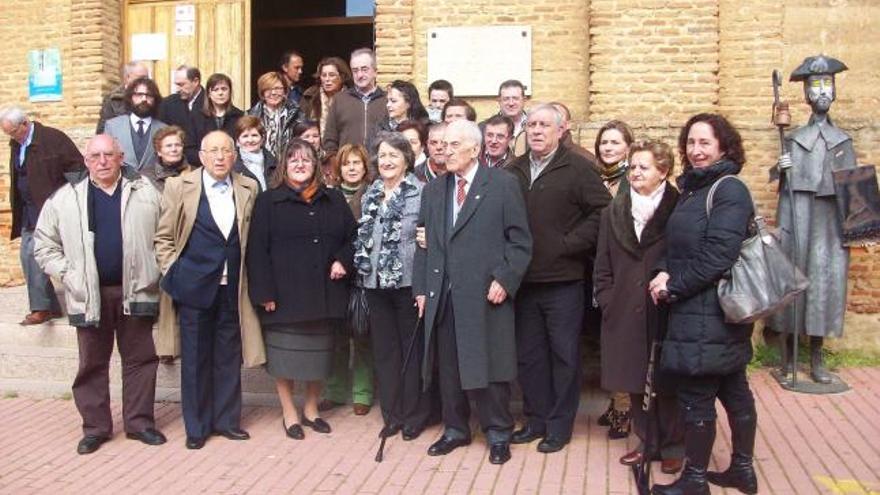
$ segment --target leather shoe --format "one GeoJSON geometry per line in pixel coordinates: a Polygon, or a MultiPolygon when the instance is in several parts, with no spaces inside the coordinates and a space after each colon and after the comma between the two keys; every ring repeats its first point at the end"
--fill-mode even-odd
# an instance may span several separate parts
{"type": "Polygon", "coordinates": [[[187,449],[193,450],[197,450],[203,448],[205,444],[206,440],[204,437],[191,437],[187,436],[185,445],[187,449]]]}
{"type": "Polygon", "coordinates": [[[331,410],[344,404],[338,402],[328,399],[323,399],[318,405],[318,411],[323,412],[331,410]]]}
{"type": "Polygon", "coordinates": [[[400,424],[392,424],[388,425],[385,425],[379,434],[379,438],[385,437],[387,438],[392,437],[398,433],[402,428],[400,424]]]}
{"type": "Polygon", "coordinates": [[[454,439],[443,436],[428,448],[427,454],[430,456],[439,456],[448,454],[457,448],[460,447],[469,445],[472,441],[468,438],[454,439]]]}
{"type": "Polygon", "coordinates": [[[508,461],[511,457],[510,448],[508,443],[499,443],[491,445],[490,449],[489,458],[489,462],[492,464],[499,465],[503,464],[508,461]]]}
{"type": "Polygon", "coordinates": [[[80,441],[77,446],[77,454],[83,455],[92,453],[98,450],[103,443],[109,440],[109,437],[104,437],[92,435],[85,435],[80,441]]]}
{"type": "MultiPolygon", "coordinates": [[[[368,405],[359,403],[355,403],[352,405],[353,413],[358,416],[362,416],[367,415],[370,411],[371,407],[368,405]]],[[[320,407],[319,410],[320,412],[320,407]]]]}
{"type": "Polygon", "coordinates": [[[544,432],[539,432],[534,429],[529,425],[527,425],[522,428],[514,432],[511,437],[511,443],[516,444],[522,444],[529,443],[544,436],[544,432]]]}
{"type": "Polygon", "coordinates": [[[666,474],[675,474],[679,472],[683,467],[683,459],[679,458],[674,458],[670,459],[663,459],[661,462],[661,471],[666,474]]]}
{"type": "Polygon", "coordinates": [[[33,311],[25,316],[19,325],[26,326],[42,324],[50,320],[61,317],[63,313],[45,310],[40,310],[36,311],[33,311]]]}
{"type": "Polygon", "coordinates": [[[331,427],[326,421],[319,417],[317,417],[313,420],[310,420],[304,417],[303,417],[302,421],[302,425],[309,427],[318,433],[322,433],[326,434],[331,432],[331,427]]]}
{"type": "Polygon", "coordinates": [[[405,441],[411,441],[417,438],[422,433],[423,429],[422,428],[407,426],[402,427],[402,439],[405,441]]]}
{"type": "Polygon", "coordinates": [[[548,435],[539,443],[537,447],[537,451],[543,453],[551,453],[556,452],[562,449],[570,441],[567,439],[563,439],[552,435],[548,435]]]}
{"type": "Polygon", "coordinates": [[[230,440],[246,440],[250,439],[250,435],[246,431],[239,428],[230,428],[232,429],[225,430],[215,431],[215,433],[226,438],[230,440]]]}
{"type": "Polygon", "coordinates": [[[643,456],[642,452],[638,448],[620,457],[619,462],[624,465],[629,466],[634,466],[639,464],[642,462],[643,456]]]}
{"type": "Polygon", "coordinates": [[[287,436],[288,437],[293,439],[300,440],[304,439],[304,432],[301,425],[297,422],[289,427],[287,427],[284,419],[282,419],[282,423],[287,436]]]}
{"type": "Polygon", "coordinates": [[[131,439],[138,440],[145,444],[155,446],[163,444],[167,441],[165,436],[159,431],[153,428],[148,428],[139,432],[132,432],[126,433],[126,438],[131,439]]]}

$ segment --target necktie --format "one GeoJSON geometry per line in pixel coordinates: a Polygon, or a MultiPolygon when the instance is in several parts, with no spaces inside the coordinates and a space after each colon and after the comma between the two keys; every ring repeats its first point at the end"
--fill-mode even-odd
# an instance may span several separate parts
{"type": "Polygon", "coordinates": [[[457,185],[456,200],[458,207],[461,207],[465,200],[466,195],[465,190],[465,185],[467,184],[467,180],[463,178],[458,178],[457,185]]]}
{"type": "Polygon", "coordinates": [[[140,136],[143,136],[144,134],[144,123],[146,123],[142,120],[138,120],[137,123],[138,128],[137,131],[140,136]]]}
{"type": "Polygon", "coordinates": [[[228,189],[228,184],[225,180],[220,182],[215,182],[212,187],[216,190],[217,193],[224,194],[228,189]]]}

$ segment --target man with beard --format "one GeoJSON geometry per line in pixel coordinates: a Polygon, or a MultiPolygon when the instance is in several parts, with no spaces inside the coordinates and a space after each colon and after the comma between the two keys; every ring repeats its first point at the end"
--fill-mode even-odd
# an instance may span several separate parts
{"type": "Polygon", "coordinates": [[[108,94],[103,99],[98,122],[96,129],[96,134],[102,134],[107,120],[128,113],[125,103],[125,89],[135,80],[142,77],[149,77],[149,72],[148,68],[143,62],[137,61],[132,61],[124,66],[122,77],[123,80],[121,85],[115,88],[108,94]]]}
{"type": "Polygon", "coordinates": [[[125,90],[125,101],[130,113],[110,119],[105,125],[105,133],[114,137],[119,143],[124,154],[124,165],[140,170],[145,166],[156,161],[155,150],[151,144],[153,136],[160,128],[167,127],[165,123],[156,118],[157,110],[162,99],[157,86],[153,80],[145,77],[134,80],[125,90]]]}

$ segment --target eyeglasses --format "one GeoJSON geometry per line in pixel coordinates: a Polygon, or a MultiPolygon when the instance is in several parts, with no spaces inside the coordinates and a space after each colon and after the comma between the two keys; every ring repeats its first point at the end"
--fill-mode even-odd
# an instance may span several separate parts
{"type": "Polygon", "coordinates": [[[285,88],[283,87],[272,87],[265,91],[268,93],[283,93],[285,92],[285,88]]]}
{"type": "Polygon", "coordinates": [[[362,67],[354,67],[352,68],[352,72],[353,74],[362,73],[366,73],[370,72],[373,68],[370,66],[366,66],[362,67]]]}
{"type": "Polygon", "coordinates": [[[226,148],[215,148],[206,150],[205,149],[199,150],[209,156],[217,157],[230,156],[233,154],[233,150],[226,148]]]}
{"type": "Polygon", "coordinates": [[[446,149],[451,151],[456,152],[466,147],[469,143],[458,141],[453,141],[451,142],[444,142],[442,143],[446,149]]]}

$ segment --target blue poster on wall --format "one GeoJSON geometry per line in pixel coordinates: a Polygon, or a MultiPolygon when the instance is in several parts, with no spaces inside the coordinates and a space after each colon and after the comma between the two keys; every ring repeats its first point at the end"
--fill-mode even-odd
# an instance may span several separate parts
{"type": "Polygon", "coordinates": [[[28,64],[29,68],[28,85],[29,101],[36,102],[62,101],[62,75],[60,50],[55,47],[43,50],[31,50],[28,55],[28,64]]]}

